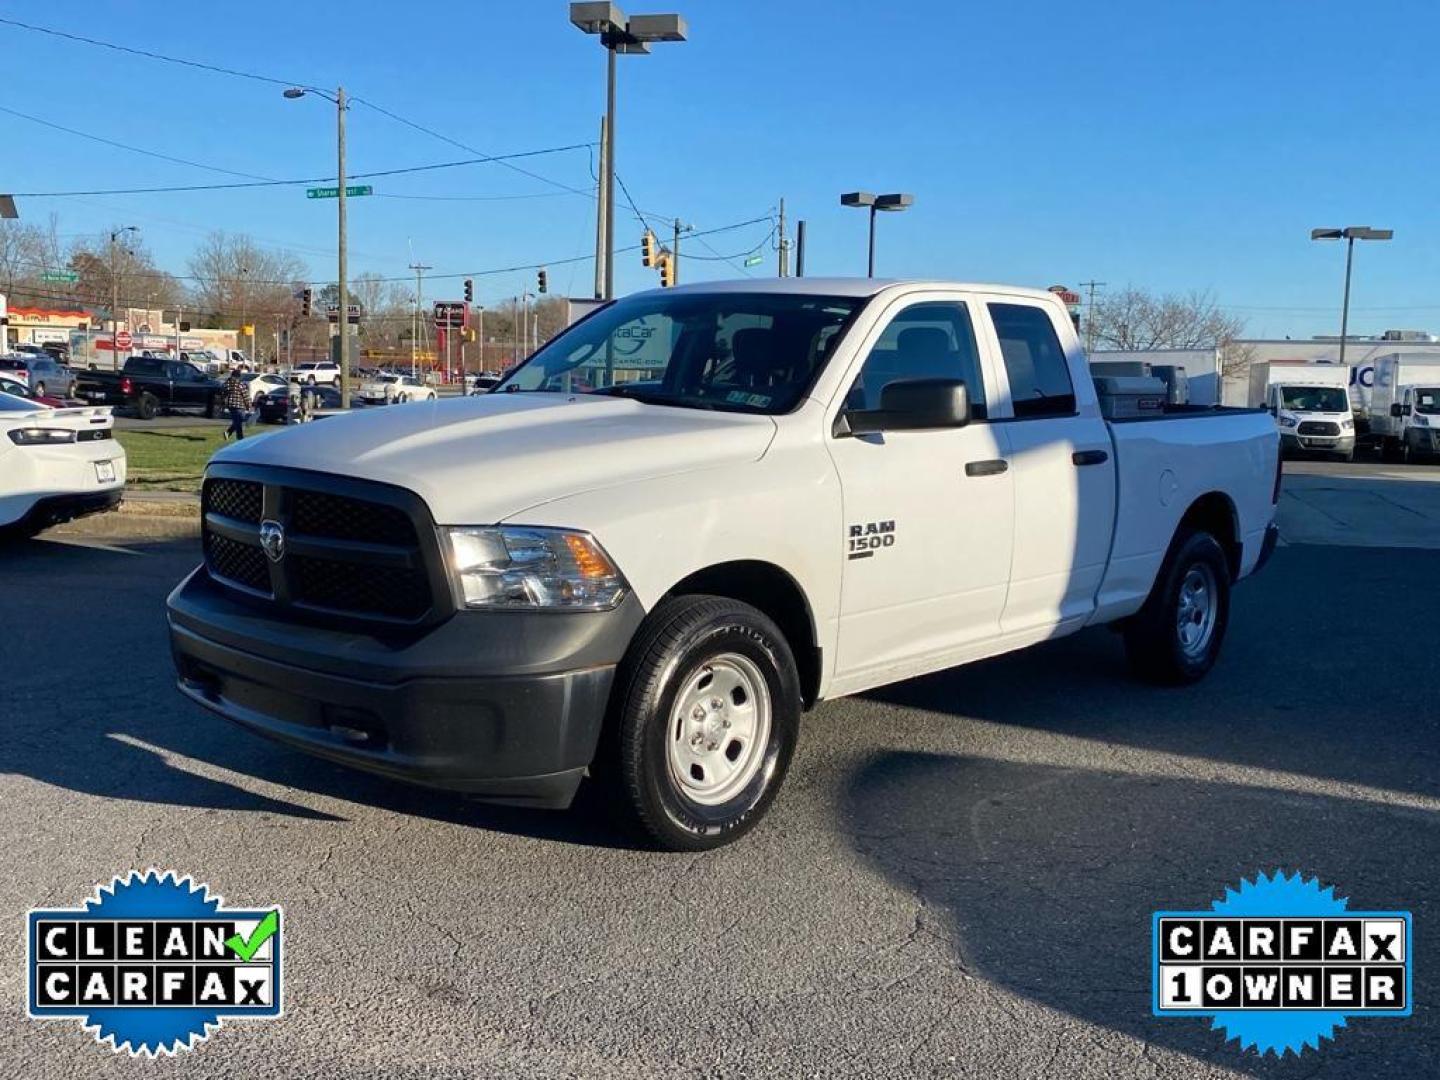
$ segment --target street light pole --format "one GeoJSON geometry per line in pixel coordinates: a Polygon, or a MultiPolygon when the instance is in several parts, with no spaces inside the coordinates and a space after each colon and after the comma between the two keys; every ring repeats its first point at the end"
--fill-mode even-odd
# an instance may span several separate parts
{"type": "Polygon", "coordinates": [[[869,209],[869,228],[867,278],[873,278],[875,273],[875,250],[876,206],[872,203],[869,209]]]}
{"type": "Polygon", "coordinates": [[[598,217],[604,221],[604,250],[603,299],[614,299],[614,204],[616,125],[616,53],[620,52],[645,54],[649,52],[648,44],[661,41],[685,41],[687,24],[678,14],[644,15],[629,17],[613,2],[579,2],[570,4],[569,21],[584,33],[598,35],[607,53],[607,107],[602,152],[602,171],[601,197],[604,205],[598,217]]]}
{"type": "Polygon", "coordinates": [[[1342,306],[1342,320],[1340,338],[1339,364],[1345,366],[1348,332],[1348,309],[1350,299],[1354,244],[1356,240],[1388,241],[1394,237],[1393,229],[1378,229],[1368,226],[1351,226],[1343,228],[1317,228],[1311,230],[1311,240],[1347,240],[1345,277],[1342,306]]]}
{"type": "Polygon", "coordinates": [[[867,276],[873,278],[875,273],[875,224],[877,211],[898,212],[904,210],[913,204],[914,196],[907,193],[894,193],[878,195],[862,191],[841,194],[841,205],[858,208],[869,208],[869,236],[868,243],[867,276]]]}

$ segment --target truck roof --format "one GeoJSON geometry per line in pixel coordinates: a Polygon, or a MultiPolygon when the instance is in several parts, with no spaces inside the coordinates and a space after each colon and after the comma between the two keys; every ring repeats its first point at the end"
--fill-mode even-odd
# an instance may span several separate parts
{"type": "Polygon", "coordinates": [[[838,277],[788,277],[722,280],[679,285],[666,289],[644,290],[636,295],[647,293],[765,293],[859,297],[870,297],[892,287],[921,288],[1002,293],[1054,301],[1055,295],[1043,289],[984,283],[970,283],[933,279],[893,279],[838,277]]]}

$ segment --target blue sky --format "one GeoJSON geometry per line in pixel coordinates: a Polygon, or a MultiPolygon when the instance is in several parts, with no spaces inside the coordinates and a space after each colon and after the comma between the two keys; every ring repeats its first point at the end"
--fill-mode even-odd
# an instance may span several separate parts
{"type": "MultiPolygon", "coordinates": [[[[640,207],[709,229],[770,214],[784,195],[789,216],[808,219],[807,273],[863,273],[865,215],[838,206],[841,190],[913,191],[915,207],[880,221],[879,273],[1046,285],[1093,279],[1165,290],[1209,289],[1257,334],[1302,336],[1337,330],[1343,249],[1307,240],[1312,225],[1393,226],[1396,241],[1358,249],[1351,329],[1440,328],[1440,141],[1435,138],[1437,6],[1431,2],[1122,2],[1067,5],[974,5],[939,1],[679,0],[692,40],[620,60],[619,172],[640,207]]],[[[380,4],[373,1],[10,2],[5,17],[280,78],[347,90],[487,154],[595,141],[603,105],[604,51],[568,24],[565,1],[380,4]]],[[[318,99],[284,101],[277,86],[168,65],[0,26],[0,45],[14,61],[2,105],[72,128],[215,166],[274,178],[334,174],[333,109],[318,99]]],[[[459,295],[459,281],[441,276],[549,260],[552,292],[590,294],[591,264],[558,262],[593,251],[593,201],[494,165],[373,181],[379,197],[351,200],[351,269],[401,277],[414,258],[434,266],[426,298],[459,295]]],[[[165,268],[182,274],[189,249],[211,228],[242,231],[306,257],[317,281],[333,274],[334,204],[279,187],[257,191],[20,200],[28,220],[59,212],[61,234],[93,233],[133,222],[165,268]]],[[[1,113],[5,189],[23,192],[226,181],[226,176],[117,150],[1,113]]],[[[458,159],[467,153],[358,106],[349,114],[352,173],[458,159]]],[[[739,255],[759,246],[773,272],[767,222],[684,244],[687,254],[739,255]]],[[[573,151],[518,163],[567,186],[591,185],[588,153],[573,151]]],[[[477,294],[489,302],[534,285],[531,271],[477,277],[477,294]]],[[[633,253],[617,258],[618,291],[655,284],[633,253]]],[[[685,279],[739,276],[732,263],[686,260],[685,279]]],[[[622,201],[616,215],[619,243],[638,242],[639,226],[622,201]]]]}

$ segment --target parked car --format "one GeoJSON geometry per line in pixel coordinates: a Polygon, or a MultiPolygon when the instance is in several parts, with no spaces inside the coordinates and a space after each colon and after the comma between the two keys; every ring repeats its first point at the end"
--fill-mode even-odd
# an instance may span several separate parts
{"type": "Polygon", "coordinates": [[[72,395],[76,377],[66,365],[60,363],[42,350],[35,352],[17,353],[0,357],[0,373],[34,388],[40,394],[52,393],[63,398],[72,395]]]}
{"type": "Polygon", "coordinates": [[[55,523],[116,507],[121,499],[126,475],[125,449],[113,439],[113,419],[110,408],[54,408],[26,398],[0,393],[0,537],[28,537],[55,523]]]}
{"type": "Polygon", "coordinates": [[[200,409],[208,418],[217,415],[223,383],[206,375],[192,364],[184,361],[131,355],[119,372],[86,371],[76,383],[75,396],[92,403],[131,407],[141,419],[152,419],[162,409],[200,409]]]}
{"type": "Polygon", "coordinates": [[[340,380],[340,371],[339,364],[323,361],[302,363],[295,366],[290,373],[290,378],[295,381],[312,385],[336,385],[340,380]]]}
{"type": "Polygon", "coordinates": [[[381,410],[225,448],[209,463],[202,502],[248,509],[221,529],[202,519],[207,559],[168,598],[179,690],[232,722],[330,760],[480,797],[567,806],[590,766],[621,809],[661,847],[699,851],[736,839],[764,816],[790,764],[806,706],[1109,623],[1118,625],[1135,674],[1154,683],[1193,684],[1213,667],[1226,632],[1231,585],[1258,570],[1273,551],[1280,473],[1276,425],[1260,410],[1161,405],[1136,420],[1107,420],[1065,304],[1050,292],[952,283],[785,278],[696,285],[631,294],[562,331],[480,402],[456,397],[424,410],[381,410]],[[606,360],[640,339],[650,383],[605,385],[592,394],[543,391],[573,371],[606,383],[606,360]]]}
{"type": "Polygon", "coordinates": [[[257,404],[257,417],[261,422],[285,424],[291,421],[290,400],[292,395],[297,395],[297,408],[299,394],[314,394],[316,409],[341,409],[341,394],[337,389],[327,386],[300,386],[288,384],[269,391],[261,396],[257,404]]]}
{"type": "Polygon", "coordinates": [[[384,404],[436,399],[435,389],[409,374],[385,373],[372,381],[361,385],[359,395],[360,399],[367,404],[384,404]]]}
{"type": "Polygon", "coordinates": [[[28,385],[0,375],[0,393],[35,401],[38,404],[54,408],[64,407],[72,402],[68,399],[64,399],[52,394],[40,394],[31,389],[28,385]]]}
{"type": "Polygon", "coordinates": [[[284,391],[289,384],[284,376],[274,374],[258,373],[246,373],[241,376],[246,385],[254,408],[259,409],[266,396],[273,391],[284,391]]]}

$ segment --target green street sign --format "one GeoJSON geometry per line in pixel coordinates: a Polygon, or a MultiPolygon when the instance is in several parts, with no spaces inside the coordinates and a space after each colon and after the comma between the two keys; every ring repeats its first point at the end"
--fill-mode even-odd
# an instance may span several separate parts
{"type": "Polygon", "coordinates": [[[79,279],[79,273],[71,271],[47,271],[41,273],[40,278],[43,282],[60,283],[76,283],[79,279]]]}
{"type": "MultiPolygon", "coordinates": [[[[319,187],[306,189],[307,198],[338,198],[339,192],[338,186],[332,187],[319,187]]],[[[367,196],[373,194],[373,187],[369,185],[347,185],[345,191],[347,197],[367,196]]]]}
{"type": "Polygon", "coordinates": [[[754,255],[744,260],[743,266],[748,267],[758,265],[763,262],[763,256],[759,255],[754,255]]]}

